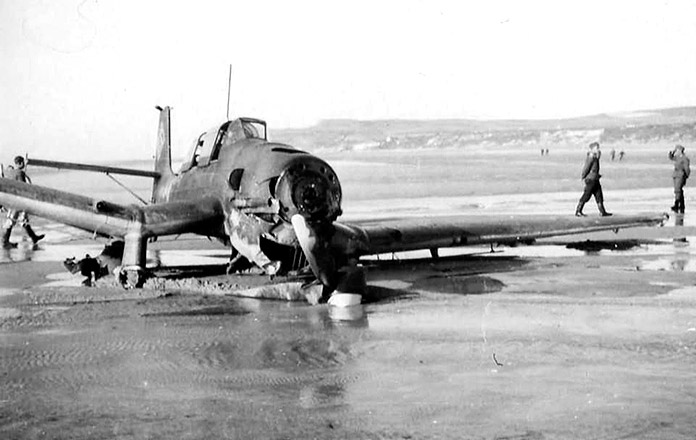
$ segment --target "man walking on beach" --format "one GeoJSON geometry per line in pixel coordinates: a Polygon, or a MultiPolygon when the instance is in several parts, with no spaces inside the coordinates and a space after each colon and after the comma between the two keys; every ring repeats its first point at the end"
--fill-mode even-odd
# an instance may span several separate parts
{"type": "MultiPolygon", "coordinates": [[[[19,222],[23,227],[35,246],[45,235],[38,235],[34,232],[29,223],[29,219],[26,212],[10,209],[7,214],[6,220],[3,225],[2,244],[2,248],[7,249],[16,247],[16,244],[10,242],[10,235],[15,224],[19,222]]],[[[25,166],[24,158],[17,155],[14,159],[14,169],[7,167],[5,178],[12,179],[31,184],[31,180],[24,170],[25,166]]]]}
{"type": "Polygon", "coordinates": [[[690,163],[689,159],[685,154],[685,148],[681,145],[676,145],[674,149],[668,153],[669,159],[673,161],[674,166],[674,170],[672,175],[674,188],[675,199],[674,204],[671,208],[672,211],[678,213],[684,213],[685,209],[685,205],[683,188],[690,174],[690,163]]]}
{"type": "Polygon", "coordinates": [[[613,215],[605,210],[602,188],[600,182],[600,161],[601,153],[598,141],[594,142],[589,145],[589,149],[583,169],[581,174],[581,178],[585,184],[584,191],[578,203],[575,213],[577,217],[584,217],[583,208],[586,202],[594,195],[601,217],[613,215]]]}

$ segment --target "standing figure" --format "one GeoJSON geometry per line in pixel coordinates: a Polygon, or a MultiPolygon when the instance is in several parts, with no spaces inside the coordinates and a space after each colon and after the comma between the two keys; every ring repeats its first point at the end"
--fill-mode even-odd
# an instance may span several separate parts
{"type": "Polygon", "coordinates": [[[674,170],[672,174],[673,180],[675,199],[674,204],[671,208],[671,210],[677,213],[684,213],[685,209],[685,205],[683,188],[690,174],[690,160],[685,154],[685,148],[681,145],[676,145],[674,149],[668,153],[669,160],[673,160],[674,170]]]}
{"type": "MultiPolygon", "coordinates": [[[[16,223],[20,223],[23,227],[35,246],[45,235],[38,235],[34,232],[29,223],[29,219],[26,212],[10,209],[7,214],[6,219],[3,225],[2,248],[7,249],[17,246],[9,241],[12,230],[16,223]]],[[[31,180],[24,170],[25,166],[24,158],[17,155],[14,159],[14,169],[9,167],[6,171],[6,178],[12,179],[31,184],[31,180]]]]}
{"type": "Polygon", "coordinates": [[[585,182],[584,191],[578,203],[575,213],[577,217],[584,217],[583,208],[586,202],[594,195],[601,217],[613,215],[605,210],[602,188],[600,182],[600,161],[601,153],[598,141],[594,142],[589,145],[589,149],[581,175],[581,179],[585,182]]]}

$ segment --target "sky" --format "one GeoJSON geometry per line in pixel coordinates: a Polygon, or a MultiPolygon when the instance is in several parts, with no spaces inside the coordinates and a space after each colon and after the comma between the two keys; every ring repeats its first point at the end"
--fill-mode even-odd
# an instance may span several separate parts
{"type": "Polygon", "coordinates": [[[561,118],[601,113],[696,105],[696,1],[536,1],[352,0],[348,1],[292,0],[219,1],[51,0],[0,0],[0,162],[7,162],[13,155],[28,153],[30,157],[93,163],[117,159],[147,159],[153,155],[158,115],[155,105],[172,105],[173,155],[182,157],[196,136],[226,119],[229,65],[233,66],[229,116],[250,116],[267,120],[271,137],[274,128],[310,126],[323,119],[438,119],[442,118],[507,119],[561,118]]]}

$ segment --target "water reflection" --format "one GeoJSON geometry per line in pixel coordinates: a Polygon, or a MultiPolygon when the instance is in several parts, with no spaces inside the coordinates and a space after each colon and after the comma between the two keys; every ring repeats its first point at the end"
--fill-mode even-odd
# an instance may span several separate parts
{"type": "Polygon", "coordinates": [[[367,328],[368,323],[363,304],[346,307],[342,307],[328,306],[328,316],[330,320],[334,325],[361,328],[367,328]]]}
{"type": "Polygon", "coordinates": [[[358,328],[367,328],[369,325],[367,315],[363,304],[346,307],[337,307],[328,305],[316,306],[309,309],[307,319],[314,327],[319,327],[323,329],[331,329],[343,327],[358,328]]]}
{"type": "Polygon", "coordinates": [[[658,258],[649,260],[643,260],[639,266],[641,270],[664,271],[691,272],[696,272],[696,262],[692,257],[692,247],[686,237],[681,237],[675,236],[672,247],[673,252],[658,258]]]}
{"type": "Polygon", "coordinates": [[[92,244],[79,244],[71,245],[65,244],[45,243],[43,242],[38,245],[33,245],[29,240],[19,242],[17,248],[7,249],[3,249],[0,253],[0,262],[13,262],[34,261],[38,262],[57,261],[62,261],[70,257],[83,258],[86,254],[97,255],[100,253],[104,246],[98,243],[92,244]]]}
{"type": "Polygon", "coordinates": [[[678,233],[684,225],[684,214],[682,213],[677,213],[679,214],[675,214],[675,236],[673,240],[675,243],[680,242],[687,242],[686,236],[678,234],[678,233]]]}
{"type": "Polygon", "coordinates": [[[35,251],[41,250],[40,246],[32,243],[32,241],[24,240],[17,243],[16,247],[9,249],[2,248],[0,254],[0,263],[16,262],[29,261],[33,259],[35,251]]]}
{"type": "Polygon", "coordinates": [[[672,270],[677,271],[688,271],[688,266],[689,260],[687,259],[677,259],[679,260],[674,260],[671,262],[672,270]]]}

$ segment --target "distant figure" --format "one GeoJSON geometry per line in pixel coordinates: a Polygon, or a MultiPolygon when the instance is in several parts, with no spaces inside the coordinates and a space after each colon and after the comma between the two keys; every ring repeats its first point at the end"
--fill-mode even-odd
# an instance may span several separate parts
{"type": "Polygon", "coordinates": [[[625,155],[625,153],[622,149],[619,153],[619,161],[622,161],[625,155]]]}
{"type": "MultiPolygon", "coordinates": [[[[5,249],[16,247],[16,244],[10,242],[10,235],[15,224],[19,222],[23,227],[35,246],[45,235],[36,235],[29,223],[29,219],[26,212],[12,209],[9,209],[3,226],[2,247],[5,249]]],[[[25,166],[24,158],[17,155],[14,159],[14,168],[9,167],[5,170],[6,178],[16,180],[27,183],[31,183],[31,180],[24,170],[25,166]]]]}
{"type": "Polygon", "coordinates": [[[674,169],[672,174],[673,180],[675,199],[674,204],[671,208],[672,211],[678,213],[684,213],[685,209],[685,205],[683,188],[690,174],[690,160],[685,154],[685,148],[681,145],[676,145],[674,149],[668,153],[669,159],[673,161],[674,169]]]}
{"type": "Polygon", "coordinates": [[[541,151],[541,156],[544,156],[545,150],[543,148],[539,151],[541,151]]]}
{"type": "Polygon", "coordinates": [[[547,147],[545,150],[545,155],[549,156],[547,155],[549,155],[549,150],[547,147]]]}
{"type": "Polygon", "coordinates": [[[601,154],[600,147],[598,142],[594,142],[589,145],[589,149],[581,175],[581,179],[585,182],[584,191],[578,203],[575,213],[577,217],[584,217],[583,209],[586,202],[594,195],[601,217],[613,215],[605,210],[602,189],[600,182],[600,160],[601,154]]]}
{"type": "Polygon", "coordinates": [[[610,152],[610,156],[612,162],[613,161],[615,160],[616,153],[615,149],[612,148],[610,152]]]}

